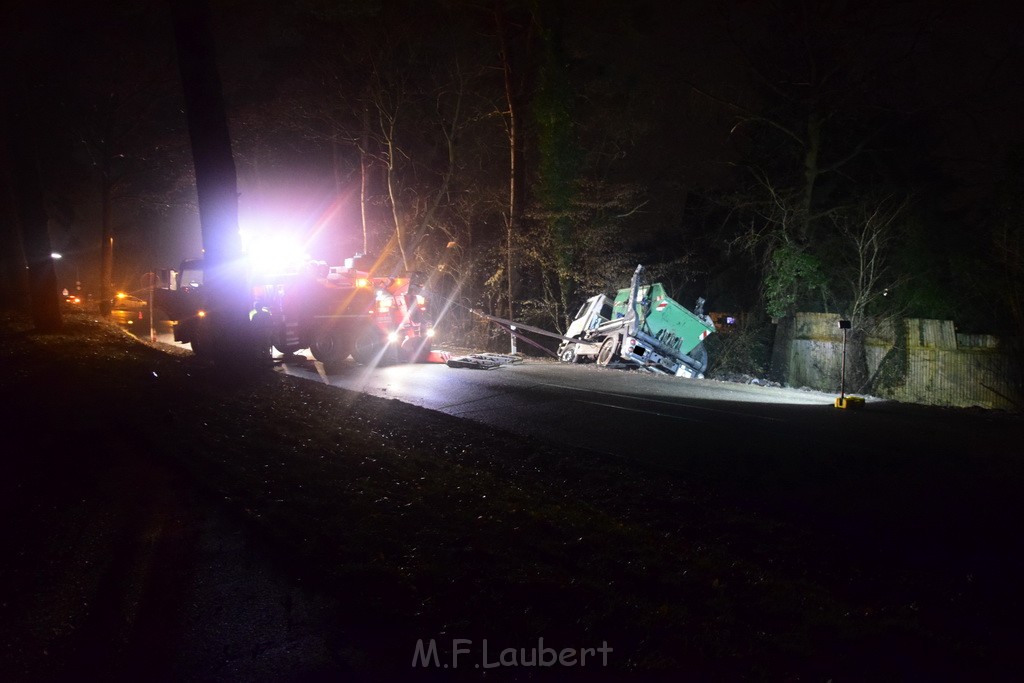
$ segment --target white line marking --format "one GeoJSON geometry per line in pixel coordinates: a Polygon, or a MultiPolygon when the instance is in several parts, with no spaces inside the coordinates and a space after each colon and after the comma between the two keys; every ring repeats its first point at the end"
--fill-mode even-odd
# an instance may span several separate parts
{"type": "MultiPolygon", "coordinates": [[[[742,412],[692,405],[688,403],[677,402],[618,393],[591,389],[583,389],[583,391],[639,401],[653,402],[685,408],[691,410],[698,410],[739,416],[748,418],[779,422],[785,422],[783,419],[750,414],[742,412]]],[[[577,391],[582,391],[577,387],[546,383],[537,383],[541,385],[577,391]]],[[[652,412],[642,410],[638,412],[652,412]]]]}
{"type": "Polygon", "coordinates": [[[573,399],[574,401],[584,403],[628,411],[648,414],[656,416],[694,422],[700,422],[693,418],[674,415],[659,412],[626,407],[608,403],[604,403],[579,399],[573,399]]]}

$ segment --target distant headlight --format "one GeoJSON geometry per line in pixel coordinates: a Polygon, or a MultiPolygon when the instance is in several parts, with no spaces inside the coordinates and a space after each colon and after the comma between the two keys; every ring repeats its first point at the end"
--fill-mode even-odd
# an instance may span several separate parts
{"type": "Polygon", "coordinates": [[[431,338],[435,336],[435,330],[432,328],[428,328],[426,332],[426,337],[431,338]]]}
{"type": "Polygon", "coordinates": [[[396,342],[399,340],[399,336],[397,332],[390,332],[387,337],[389,342],[392,343],[396,342]]]}

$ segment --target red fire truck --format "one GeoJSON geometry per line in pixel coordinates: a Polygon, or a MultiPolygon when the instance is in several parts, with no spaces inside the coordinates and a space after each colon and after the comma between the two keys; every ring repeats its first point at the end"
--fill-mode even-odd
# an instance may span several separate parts
{"type": "MultiPolygon", "coordinates": [[[[434,331],[423,289],[422,277],[418,272],[385,277],[372,273],[372,259],[364,256],[346,260],[345,265],[332,267],[323,262],[311,262],[298,269],[287,272],[252,276],[252,320],[267,331],[274,347],[284,355],[308,348],[316,359],[327,365],[339,364],[350,356],[358,363],[423,362],[429,357],[434,331]]],[[[175,320],[174,339],[182,343],[191,343],[194,352],[201,356],[207,349],[205,323],[202,259],[185,260],[167,289],[157,291],[154,302],[175,320]]]]}

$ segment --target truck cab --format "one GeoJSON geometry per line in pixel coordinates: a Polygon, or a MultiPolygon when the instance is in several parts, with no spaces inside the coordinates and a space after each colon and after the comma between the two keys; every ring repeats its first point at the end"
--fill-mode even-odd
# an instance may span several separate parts
{"type": "Polygon", "coordinates": [[[187,259],[182,261],[180,269],[176,274],[173,280],[171,289],[198,289],[203,285],[204,263],[202,259],[187,259]]]}
{"type": "Polygon", "coordinates": [[[182,343],[193,343],[193,350],[199,354],[201,343],[196,343],[195,337],[199,337],[199,330],[205,307],[203,284],[203,259],[186,259],[181,262],[179,270],[166,270],[164,279],[166,286],[154,290],[154,307],[165,312],[171,323],[175,341],[182,343]]]}
{"type": "Polygon", "coordinates": [[[604,294],[599,294],[588,299],[582,304],[575,317],[568,327],[564,336],[578,341],[571,342],[566,341],[561,344],[558,350],[559,359],[564,362],[581,363],[595,360],[601,344],[588,341],[594,334],[594,330],[610,321],[613,316],[612,299],[604,294]]]}
{"type": "Polygon", "coordinates": [[[613,315],[612,303],[607,295],[600,294],[586,300],[582,305],[567,330],[565,336],[573,338],[582,337],[582,335],[611,320],[613,315]]]}

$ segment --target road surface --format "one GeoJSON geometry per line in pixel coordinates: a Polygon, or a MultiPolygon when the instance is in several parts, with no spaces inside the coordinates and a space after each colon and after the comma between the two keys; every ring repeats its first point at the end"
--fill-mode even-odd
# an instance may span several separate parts
{"type": "Polygon", "coordinates": [[[279,359],[280,372],[375,396],[395,399],[521,434],[606,452],[618,452],[626,445],[643,450],[659,448],[675,439],[698,438],[709,426],[737,420],[780,426],[796,416],[779,408],[825,409],[832,405],[835,396],[816,392],[704,380],[693,380],[587,365],[570,365],[544,359],[527,359],[521,363],[488,370],[453,368],[443,364],[407,364],[369,368],[348,361],[328,375],[321,364],[302,357],[295,362],[279,359]]]}
{"type": "MultiPolygon", "coordinates": [[[[836,576],[838,591],[864,592],[868,611],[876,601],[912,615],[923,604],[922,618],[960,620],[949,632],[965,628],[997,653],[1019,642],[1019,578],[1024,569],[1024,546],[1014,528],[1024,512],[1024,472],[1019,455],[1021,417],[992,411],[939,409],[871,399],[859,410],[836,410],[833,394],[705,380],[690,380],[536,359],[493,370],[455,369],[442,364],[364,367],[348,361],[330,373],[308,357],[276,358],[276,371],[350,392],[354,401],[363,396],[391,398],[521,435],[527,448],[506,457],[528,457],[537,474],[557,486],[567,476],[566,459],[620,472],[635,470],[667,479],[685,501],[691,493],[715,519],[714,548],[727,553],[741,549],[746,562],[768,566],[778,562],[808,578],[809,585],[830,585],[825,576],[836,576]],[[570,446],[553,458],[528,445],[537,440],[570,446]]],[[[666,509],[664,525],[699,526],[700,516],[676,516],[678,511],[666,509]]],[[[415,420],[417,411],[384,409],[378,414],[415,420]]],[[[423,447],[431,448],[445,435],[424,433],[423,447]]],[[[488,449],[483,438],[470,447],[488,449]]],[[[343,408],[336,419],[347,419],[343,408]]]]}
{"type": "Polygon", "coordinates": [[[1019,417],[988,411],[945,410],[871,399],[859,410],[835,409],[835,394],[706,380],[693,380],[542,359],[490,370],[458,369],[436,364],[366,368],[350,362],[328,375],[320,364],[301,357],[297,361],[278,359],[280,372],[350,390],[411,403],[543,441],[574,447],[574,457],[595,453],[595,467],[609,456],[633,466],[663,472],[663,476],[708,487],[724,503],[765,519],[784,520],[829,538],[837,533],[841,550],[873,548],[910,556],[914,564],[939,561],[951,566],[977,559],[954,550],[970,547],[1001,571],[1020,568],[1021,554],[999,541],[1002,523],[1018,515],[1022,474],[1015,448],[1021,425],[1019,417]]]}
{"type": "MultiPolygon", "coordinates": [[[[831,457],[877,458],[952,455],[999,455],[1015,440],[1020,420],[996,412],[953,410],[910,405],[870,398],[861,410],[839,410],[832,406],[837,394],[712,380],[694,380],[588,365],[570,365],[541,357],[490,370],[458,369],[442,364],[403,364],[366,367],[349,360],[328,372],[305,351],[289,358],[275,353],[276,370],[293,376],[383,398],[395,399],[527,436],[628,458],[642,454],[646,462],[673,467],[726,468],[782,452],[808,461],[813,472],[831,457]]],[[[157,329],[157,340],[174,344],[168,332],[157,329]]]]}

